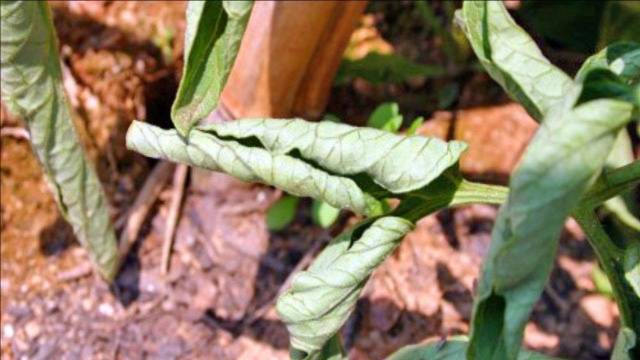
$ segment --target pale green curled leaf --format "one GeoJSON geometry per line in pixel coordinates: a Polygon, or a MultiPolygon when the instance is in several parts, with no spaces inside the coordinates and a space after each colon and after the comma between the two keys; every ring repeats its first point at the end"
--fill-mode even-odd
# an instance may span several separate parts
{"type": "MultiPolygon", "coordinates": [[[[420,344],[405,346],[388,357],[387,360],[464,360],[468,345],[468,339],[464,336],[455,336],[446,340],[432,341],[424,344],[420,344]]],[[[521,350],[518,356],[517,360],[559,360],[558,358],[552,357],[526,350],[521,350]]]]}
{"type": "Polygon", "coordinates": [[[293,196],[285,195],[270,207],[266,215],[266,221],[268,229],[274,231],[278,231],[283,229],[293,221],[296,212],[299,199],[293,196]]]}
{"type": "Polygon", "coordinates": [[[186,136],[190,129],[209,114],[216,106],[239,50],[241,41],[248,22],[252,6],[252,1],[239,1],[189,1],[186,12],[187,25],[185,35],[184,68],[176,98],[172,106],[171,114],[174,125],[182,135],[186,136]]]}
{"type": "Polygon", "coordinates": [[[323,251],[309,268],[295,276],[290,287],[278,300],[276,310],[289,329],[291,346],[310,355],[320,350],[329,338],[339,330],[352,310],[361,291],[372,271],[399,245],[400,241],[413,227],[413,223],[403,218],[390,216],[377,219],[365,229],[357,239],[357,231],[347,232],[333,240],[323,251]]]}
{"type": "Polygon", "coordinates": [[[330,122],[313,123],[298,119],[245,119],[245,120],[205,125],[202,129],[216,134],[221,137],[231,137],[235,139],[245,139],[256,138],[264,148],[275,154],[286,154],[298,152],[303,159],[315,163],[333,173],[352,176],[366,174],[378,185],[392,193],[399,194],[419,189],[430,183],[446,169],[457,162],[461,153],[468,147],[464,142],[456,141],[446,142],[436,138],[420,136],[402,136],[375,129],[354,127],[349,125],[330,122]]]}
{"type": "Polygon", "coordinates": [[[324,201],[336,208],[346,208],[365,215],[381,214],[380,196],[390,193],[401,194],[424,187],[449,167],[456,163],[466,144],[454,141],[448,143],[438,139],[419,136],[404,137],[376,129],[355,127],[331,122],[310,123],[303,120],[245,119],[199,127],[192,130],[186,141],[173,130],[165,130],[136,121],[131,126],[127,135],[127,144],[129,148],[151,157],[162,158],[229,174],[247,182],[258,182],[275,186],[295,196],[308,196],[324,201]]]}
{"type": "Polygon", "coordinates": [[[632,329],[626,327],[622,327],[619,332],[616,340],[611,358],[611,360],[634,360],[630,355],[630,351],[635,347],[638,340],[636,335],[632,329]]]}
{"type": "Polygon", "coordinates": [[[553,105],[565,96],[571,85],[571,79],[563,72],[548,61],[528,34],[516,24],[501,1],[465,1],[462,9],[457,12],[457,19],[470,42],[475,53],[490,76],[502,86],[508,94],[522,104],[530,115],[540,121],[553,105]]]}
{"type": "Polygon", "coordinates": [[[314,200],[312,203],[311,215],[314,222],[315,223],[323,228],[329,228],[336,220],[340,214],[340,210],[335,208],[328,204],[322,201],[314,200]]]}
{"type": "Polygon", "coordinates": [[[73,125],[69,107],[63,90],[57,43],[49,9],[46,2],[26,1],[2,1],[0,6],[1,30],[0,54],[1,72],[1,94],[9,109],[25,119],[31,136],[32,146],[43,168],[46,179],[63,216],[72,226],[79,241],[87,250],[93,262],[104,277],[109,280],[113,280],[118,268],[117,244],[107,207],[107,201],[98,178],[86,158],[73,125]]]}
{"type": "Polygon", "coordinates": [[[510,193],[507,202],[502,206],[493,231],[489,252],[485,261],[474,307],[470,344],[468,355],[470,359],[515,359],[520,348],[524,326],[532,308],[541,293],[551,270],[560,232],[567,217],[576,205],[587,188],[600,173],[619,131],[630,119],[633,107],[630,103],[614,99],[599,98],[575,106],[577,99],[581,96],[582,84],[576,83],[567,93],[564,99],[551,108],[523,156],[510,182],[510,193]]]}
{"type": "Polygon", "coordinates": [[[298,350],[294,349],[291,350],[290,355],[291,360],[349,360],[345,353],[340,339],[340,335],[336,333],[328,340],[320,351],[316,353],[311,354],[307,354],[298,350]]]}
{"type": "Polygon", "coordinates": [[[399,107],[397,103],[390,102],[381,104],[377,107],[368,119],[367,126],[378,129],[384,130],[393,133],[397,132],[402,125],[403,117],[399,112],[399,107]]]}

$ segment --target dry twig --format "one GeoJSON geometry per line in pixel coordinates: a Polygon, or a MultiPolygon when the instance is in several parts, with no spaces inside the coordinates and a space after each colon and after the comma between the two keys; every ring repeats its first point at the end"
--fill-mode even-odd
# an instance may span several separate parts
{"type": "Polygon", "coordinates": [[[150,209],[155,202],[161,191],[175,167],[173,163],[161,161],[154,168],[147,178],[143,186],[133,204],[127,212],[128,219],[124,229],[120,236],[119,243],[119,258],[123,261],[137,237],[140,229],[150,209]]]}
{"type": "Polygon", "coordinates": [[[167,217],[167,226],[165,229],[164,240],[162,254],[162,270],[163,274],[167,274],[169,269],[170,258],[174,235],[180,212],[180,206],[182,202],[188,169],[187,165],[181,164],[178,165],[174,174],[173,183],[173,190],[169,210],[167,217]]]}

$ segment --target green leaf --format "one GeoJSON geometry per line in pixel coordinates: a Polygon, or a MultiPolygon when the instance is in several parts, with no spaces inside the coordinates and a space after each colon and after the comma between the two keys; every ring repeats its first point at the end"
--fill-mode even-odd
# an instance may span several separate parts
{"type": "Polygon", "coordinates": [[[378,129],[394,133],[397,132],[402,125],[403,117],[399,112],[399,107],[397,103],[383,103],[377,107],[368,119],[367,126],[378,129]]]}
{"type": "Polygon", "coordinates": [[[409,136],[415,135],[418,130],[422,125],[424,122],[424,118],[421,116],[413,120],[413,121],[410,126],[406,132],[406,135],[409,136]]]}
{"type": "Polygon", "coordinates": [[[586,74],[597,68],[612,70],[612,72],[621,77],[629,84],[634,84],[640,81],[640,44],[632,42],[617,42],[605,48],[596,54],[591,56],[583,63],[576,76],[576,80],[583,81],[586,74]]]}
{"type": "Polygon", "coordinates": [[[591,276],[595,286],[597,292],[610,298],[614,298],[613,288],[605,273],[597,266],[593,268],[591,276]]]}
{"type": "Polygon", "coordinates": [[[602,15],[608,1],[555,1],[533,0],[523,2],[517,11],[518,19],[522,19],[527,28],[550,46],[579,55],[580,53],[589,54],[593,53],[596,49],[599,33],[602,27],[601,22],[602,15]]]}
{"type": "Polygon", "coordinates": [[[252,1],[189,1],[186,12],[187,24],[185,35],[185,45],[183,74],[175,100],[172,106],[171,115],[175,126],[182,135],[186,136],[192,127],[208,115],[215,108],[239,50],[240,44],[252,9],[252,1]]]}
{"type": "Polygon", "coordinates": [[[478,58],[491,77],[501,85],[510,96],[522,104],[530,115],[540,121],[553,105],[565,96],[571,86],[571,79],[563,72],[550,63],[544,56],[529,35],[514,22],[501,1],[465,1],[462,9],[456,13],[457,19],[470,42],[478,58]]]}
{"type": "Polygon", "coordinates": [[[320,352],[314,353],[307,356],[303,356],[307,354],[298,350],[292,349],[291,359],[294,360],[298,359],[311,360],[348,360],[348,358],[345,354],[341,342],[339,334],[335,334],[335,335],[331,337],[323,347],[320,352]],[[295,355],[302,355],[298,356],[295,355]]]}
{"type": "Polygon", "coordinates": [[[328,204],[322,201],[314,200],[312,203],[311,215],[314,222],[318,225],[324,228],[329,228],[337,219],[340,213],[340,210],[335,208],[328,204]]]}
{"type": "Polygon", "coordinates": [[[292,347],[310,354],[319,351],[330,337],[337,332],[346,320],[371,272],[396,248],[403,236],[413,228],[413,223],[403,218],[389,216],[378,219],[369,225],[367,223],[334,239],[321,253],[309,269],[300,273],[293,279],[291,287],[277,300],[277,312],[288,328],[292,347]]]}
{"type": "Polygon", "coordinates": [[[603,15],[601,21],[599,39],[600,47],[604,46],[614,41],[633,41],[640,42],[640,3],[633,1],[607,1],[605,6],[603,15]]]}
{"type": "Polygon", "coordinates": [[[272,231],[278,231],[283,229],[292,222],[295,217],[295,215],[298,203],[298,198],[290,195],[285,195],[270,207],[266,215],[266,221],[268,229],[272,231]]]}
{"type": "MultiPolygon", "coordinates": [[[[465,359],[465,353],[468,347],[468,341],[466,337],[462,336],[456,336],[445,340],[433,341],[423,344],[419,344],[406,346],[397,351],[387,358],[387,360],[460,360],[465,359]]],[[[558,360],[560,359],[525,350],[521,350],[517,360],[558,360]]]]}
{"type": "Polygon", "coordinates": [[[519,350],[524,326],[535,302],[542,291],[551,270],[559,235],[566,218],[576,205],[585,191],[594,181],[601,171],[619,131],[630,119],[633,108],[629,103],[611,98],[600,98],[576,105],[577,99],[583,96],[583,85],[577,82],[567,93],[563,101],[552,107],[524,154],[510,182],[511,191],[507,202],[502,206],[492,234],[492,241],[484,267],[474,307],[470,345],[468,354],[471,359],[515,358],[519,350]]]}
{"type": "Polygon", "coordinates": [[[222,171],[247,182],[258,182],[275,186],[293,195],[313,197],[340,209],[346,208],[362,214],[372,215],[381,213],[380,199],[392,193],[401,194],[424,187],[457,161],[467,144],[455,141],[448,143],[435,138],[417,136],[405,137],[370,128],[359,128],[331,122],[312,123],[297,119],[286,120],[245,119],[199,127],[191,131],[187,143],[173,130],[163,130],[154,126],[138,122],[132,124],[127,135],[127,147],[148,156],[181,162],[215,171],[222,171]]]}
{"type": "Polygon", "coordinates": [[[57,41],[47,2],[26,1],[22,2],[2,1],[0,6],[1,30],[0,54],[1,72],[1,93],[10,110],[25,119],[31,136],[32,146],[43,168],[46,179],[64,218],[71,224],[80,243],[87,249],[94,264],[105,279],[111,280],[115,277],[119,264],[116,240],[102,187],[94,171],[85,156],[72,121],[69,107],[63,89],[57,41]]]}
{"type": "Polygon", "coordinates": [[[630,356],[630,350],[633,349],[637,341],[637,337],[633,330],[626,327],[622,327],[619,332],[616,341],[611,358],[613,360],[630,360],[634,359],[630,356]]]}
{"type": "MultiPolygon", "coordinates": [[[[626,280],[633,290],[637,298],[640,299],[640,242],[634,242],[627,247],[624,252],[623,266],[625,272],[624,276],[626,280]]],[[[640,300],[636,302],[640,303],[640,300]]]]}
{"type": "Polygon", "coordinates": [[[442,67],[435,65],[425,65],[416,63],[396,54],[382,54],[375,52],[370,52],[363,59],[354,60],[344,59],[339,68],[334,82],[339,85],[344,84],[350,81],[354,78],[361,78],[374,84],[393,83],[402,83],[414,77],[436,77],[444,75],[445,71],[442,67]]]}

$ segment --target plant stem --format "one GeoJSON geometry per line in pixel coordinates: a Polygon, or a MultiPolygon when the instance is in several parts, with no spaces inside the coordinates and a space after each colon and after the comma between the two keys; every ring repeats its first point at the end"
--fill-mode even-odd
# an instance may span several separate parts
{"type": "Polygon", "coordinates": [[[509,192],[509,188],[504,186],[485,184],[468,181],[463,179],[454,195],[454,196],[449,206],[454,206],[475,203],[500,204],[504,203],[507,199],[509,192]]]}
{"type": "Polygon", "coordinates": [[[596,183],[585,195],[581,203],[580,207],[593,209],[607,200],[625,191],[640,182],[640,160],[636,160],[631,163],[619,168],[603,173],[596,183]]]}
{"type": "Polygon", "coordinates": [[[475,203],[501,204],[506,201],[509,189],[503,186],[485,184],[472,182],[456,177],[446,175],[422,191],[412,192],[393,213],[394,216],[400,216],[414,222],[430,214],[447,207],[452,207],[466,204],[475,203]]]}
{"type": "MultiPolygon", "coordinates": [[[[592,208],[587,208],[579,207],[573,212],[573,216],[579,224],[587,236],[587,238],[594,250],[601,266],[612,286],[613,291],[620,313],[621,324],[632,329],[636,334],[640,334],[640,299],[625,278],[624,264],[624,250],[616,246],[611,240],[602,227],[592,208]]],[[[640,356],[640,346],[636,346],[634,351],[640,356]]]]}

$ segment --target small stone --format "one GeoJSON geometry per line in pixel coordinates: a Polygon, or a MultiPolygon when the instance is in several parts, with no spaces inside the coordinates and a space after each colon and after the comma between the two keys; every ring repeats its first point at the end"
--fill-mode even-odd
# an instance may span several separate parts
{"type": "Polygon", "coordinates": [[[41,329],[39,325],[38,325],[36,321],[31,321],[26,324],[25,329],[26,334],[29,339],[32,340],[36,338],[40,335],[41,331],[41,329]]]}
{"type": "Polygon", "coordinates": [[[611,301],[603,296],[597,295],[587,295],[580,300],[580,306],[589,317],[592,320],[597,324],[604,327],[609,327],[613,325],[614,319],[614,315],[612,311],[611,301]]]}
{"type": "Polygon", "coordinates": [[[98,308],[98,312],[108,317],[112,317],[114,314],[114,310],[113,306],[107,303],[101,303],[98,308]]]}
{"type": "Polygon", "coordinates": [[[15,330],[12,324],[5,324],[3,327],[2,331],[3,337],[9,339],[13,337],[15,333],[15,330]]]}
{"type": "Polygon", "coordinates": [[[87,312],[92,310],[93,308],[93,302],[90,298],[86,298],[82,300],[82,308],[87,312]]]}

